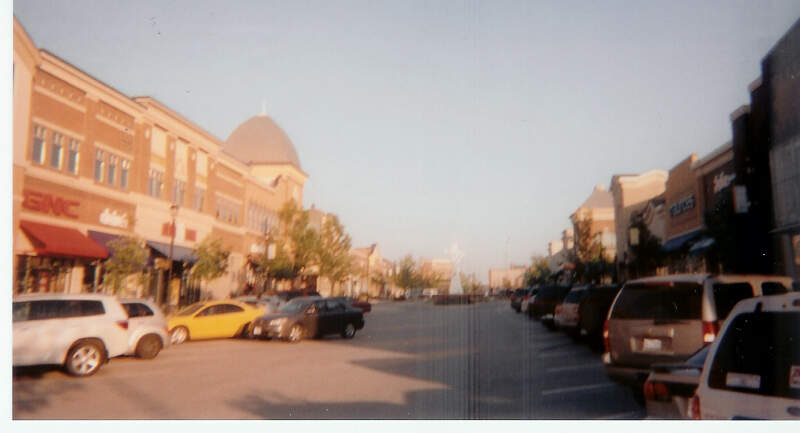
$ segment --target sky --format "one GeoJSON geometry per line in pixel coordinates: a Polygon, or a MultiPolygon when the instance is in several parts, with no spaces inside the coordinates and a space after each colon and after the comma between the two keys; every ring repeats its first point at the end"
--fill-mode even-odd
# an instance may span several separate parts
{"type": "Polygon", "coordinates": [[[304,171],[310,175],[304,191],[304,204],[337,214],[357,247],[377,243],[384,257],[394,261],[407,254],[428,258],[446,257],[445,251],[456,241],[465,255],[460,268],[487,283],[488,269],[529,263],[532,255],[546,255],[547,242],[558,239],[570,216],[599,183],[608,187],[612,175],[639,173],[656,168],[668,170],[693,152],[701,157],[731,139],[730,113],[750,101],[747,86],[759,76],[761,59],[800,16],[799,1],[474,1],[152,1],[24,0],[13,3],[13,12],[39,48],[45,49],[129,96],[151,96],[224,141],[238,125],[265,109],[293,140],[304,171]]]}

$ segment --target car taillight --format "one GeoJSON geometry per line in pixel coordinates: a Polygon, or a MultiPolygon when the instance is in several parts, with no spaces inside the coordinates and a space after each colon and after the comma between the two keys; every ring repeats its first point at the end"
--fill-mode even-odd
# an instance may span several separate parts
{"type": "Polygon", "coordinates": [[[128,321],[126,320],[122,321],[117,321],[116,323],[118,326],[124,330],[127,330],[128,328],[128,321]]]}
{"type": "Polygon", "coordinates": [[[609,331],[609,322],[610,321],[606,320],[604,322],[602,335],[603,339],[604,346],[605,352],[610,353],[609,331]]]}
{"type": "Polygon", "coordinates": [[[665,383],[659,382],[652,382],[648,380],[644,382],[643,390],[644,396],[646,400],[657,401],[669,401],[670,399],[669,393],[665,383]]]}
{"type": "Polygon", "coordinates": [[[698,420],[702,419],[700,412],[700,401],[698,396],[694,395],[690,400],[687,409],[687,419],[698,420]]]}
{"type": "Polygon", "coordinates": [[[717,322],[711,322],[703,321],[702,326],[703,344],[706,345],[711,344],[714,340],[719,330],[719,326],[717,322]]]}

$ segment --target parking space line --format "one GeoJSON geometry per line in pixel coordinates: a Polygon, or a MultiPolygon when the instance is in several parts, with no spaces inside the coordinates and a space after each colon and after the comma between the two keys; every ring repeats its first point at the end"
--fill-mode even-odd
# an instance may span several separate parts
{"type": "Polygon", "coordinates": [[[542,396],[549,395],[566,393],[573,392],[584,391],[616,386],[616,384],[612,382],[608,382],[606,383],[576,386],[560,388],[542,391],[541,394],[542,396]]]}
{"type": "Polygon", "coordinates": [[[558,351],[542,353],[538,355],[538,358],[542,359],[563,356],[573,356],[577,354],[574,350],[570,351],[558,351]]]}
{"type": "Polygon", "coordinates": [[[568,371],[585,369],[594,368],[601,368],[603,364],[595,363],[590,363],[592,364],[586,363],[588,364],[583,364],[567,366],[557,367],[548,368],[545,372],[550,373],[568,371]]]}
{"type": "Polygon", "coordinates": [[[596,418],[594,419],[601,420],[627,419],[636,418],[641,418],[641,411],[630,411],[632,412],[627,412],[610,415],[602,417],[596,418]]]}

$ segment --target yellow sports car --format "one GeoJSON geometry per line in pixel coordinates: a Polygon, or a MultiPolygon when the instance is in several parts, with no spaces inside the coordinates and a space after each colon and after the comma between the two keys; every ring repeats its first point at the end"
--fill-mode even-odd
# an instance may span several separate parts
{"type": "Polygon", "coordinates": [[[249,325],[253,320],[265,314],[264,307],[254,307],[244,303],[232,300],[223,300],[219,301],[207,301],[194,303],[167,318],[171,344],[180,344],[190,339],[194,340],[203,339],[235,337],[246,333],[249,325]]]}

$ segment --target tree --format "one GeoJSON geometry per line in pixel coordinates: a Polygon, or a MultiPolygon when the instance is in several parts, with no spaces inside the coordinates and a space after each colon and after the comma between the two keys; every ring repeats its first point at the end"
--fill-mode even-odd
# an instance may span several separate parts
{"type": "Polygon", "coordinates": [[[479,281],[472,275],[461,272],[459,275],[460,281],[465,294],[475,294],[481,292],[481,285],[479,281]]]}
{"type": "Polygon", "coordinates": [[[416,269],[416,265],[411,255],[407,254],[397,263],[397,271],[394,276],[394,282],[396,286],[405,289],[412,289],[420,287],[420,276],[416,269]]]}
{"type": "Polygon", "coordinates": [[[294,287],[297,277],[307,272],[309,268],[315,264],[318,256],[320,237],[318,233],[309,226],[309,213],[299,208],[293,199],[285,203],[278,215],[281,226],[279,237],[278,250],[276,254],[276,265],[280,265],[276,271],[276,278],[291,280],[294,287]]]}
{"type": "Polygon", "coordinates": [[[126,279],[131,275],[138,273],[140,274],[140,284],[143,284],[144,273],[142,273],[146,266],[149,255],[149,251],[144,245],[144,241],[136,237],[122,237],[109,241],[106,245],[111,251],[111,257],[104,264],[104,271],[103,282],[106,287],[111,287],[113,293],[118,294],[123,287],[126,279]]]}
{"type": "Polygon", "coordinates": [[[336,284],[345,280],[351,271],[352,263],[349,251],[351,247],[351,237],[345,233],[344,228],[335,215],[328,215],[323,225],[319,238],[317,254],[317,261],[319,265],[319,276],[328,278],[332,285],[332,290],[335,294],[336,284]]]}
{"type": "Polygon", "coordinates": [[[572,218],[575,236],[574,249],[571,258],[575,265],[576,278],[580,281],[585,282],[599,282],[605,275],[609,264],[605,257],[605,249],[596,233],[592,233],[592,217],[587,211],[582,215],[574,214],[572,218]]]}
{"type": "Polygon", "coordinates": [[[630,229],[636,229],[638,235],[638,239],[635,245],[631,244],[630,249],[632,257],[628,266],[635,278],[654,275],[657,269],[663,262],[664,254],[659,239],[651,233],[644,221],[640,218],[631,223],[630,229]]]}
{"type": "Polygon", "coordinates": [[[547,260],[542,257],[535,256],[531,257],[532,263],[525,272],[524,279],[526,286],[533,286],[547,283],[550,278],[552,273],[550,270],[547,260]]]}
{"type": "Polygon", "coordinates": [[[207,283],[223,275],[227,270],[230,253],[222,244],[221,240],[208,234],[193,250],[193,254],[198,258],[192,266],[190,270],[190,276],[199,279],[202,285],[204,281],[207,283]]]}

